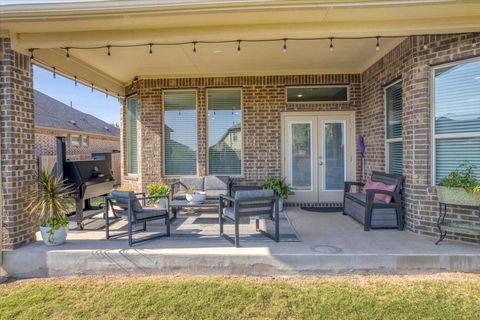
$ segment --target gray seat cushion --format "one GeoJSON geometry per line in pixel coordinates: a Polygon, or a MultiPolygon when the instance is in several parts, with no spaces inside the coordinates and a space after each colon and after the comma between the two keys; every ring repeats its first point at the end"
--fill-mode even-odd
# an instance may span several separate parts
{"type": "MultiPolygon", "coordinates": [[[[136,213],[134,213],[136,219],[133,220],[139,220],[157,217],[162,218],[166,217],[166,212],[168,211],[164,210],[166,209],[145,207],[146,208],[143,208],[142,212],[136,213]]],[[[127,219],[128,214],[126,211],[122,211],[121,214],[122,218],[127,219]]]]}
{"type": "Polygon", "coordinates": [[[204,182],[204,191],[211,190],[225,190],[225,192],[228,190],[230,179],[228,176],[206,176],[204,182]]]}
{"type": "MultiPolygon", "coordinates": [[[[366,203],[366,194],[364,193],[347,193],[346,196],[348,198],[356,200],[358,202],[360,202],[365,205],[366,203]]],[[[374,200],[374,203],[385,203],[384,201],[378,200],[374,200]]]]}
{"type": "MultiPolygon", "coordinates": [[[[204,177],[184,177],[180,179],[180,182],[187,186],[188,187],[192,187],[196,189],[196,191],[203,191],[204,189],[204,177]]],[[[180,190],[185,192],[185,188],[182,186],[180,186],[180,190]]]]}
{"type": "Polygon", "coordinates": [[[269,189],[263,189],[261,190],[240,190],[235,193],[235,200],[246,200],[255,198],[266,197],[270,197],[274,196],[273,190],[269,189]]]}
{"type": "MultiPolygon", "coordinates": [[[[223,211],[224,216],[232,220],[235,220],[235,216],[234,209],[233,207],[226,207],[228,208],[224,208],[223,211]]],[[[266,219],[270,218],[270,215],[262,214],[264,215],[259,215],[244,217],[242,217],[239,219],[243,221],[245,219],[254,219],[266,218],[266,219]]]]}
{"type": "Polygon", "coordinates": [[[208,200],[212,200],[219,199],[219,196],[222,195],[227,195],[227,190],[206,190],[205,192],[208,200]]]}
{"type": "Polygon", "coordinates": [[[143,211],[143,209],[134,192],[132,191],[113,190],[111,193],[112,198],[115,200],[117,206],[122,207],[120,208],[127,209],[128,207],[128,200],[131,200],[132,208],[133,212],[134,212],[138,213],[143,211]]]}

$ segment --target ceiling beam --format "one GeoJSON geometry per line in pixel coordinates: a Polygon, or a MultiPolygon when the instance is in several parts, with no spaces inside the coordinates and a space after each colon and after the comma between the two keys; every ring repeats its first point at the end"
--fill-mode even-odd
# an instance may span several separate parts
{"type": "Polygon", "coordinates": [[[480,19],[476,17],[455,17],[453,18],[405,20],[396,21],[330,22],[287,24],[250,25],[242,26],[215,26],[133,30],[80,31],[74,32],[22,33],[16,34],[16,44],[24,48],[56,48],[73,46],[84,47],[92,46],[137,44],[155,42],[207,41],[245,39],[304,37],[340,37],[385,36],[403,36],[419,34],[430,34],[476,32],[480,31],[480,19]]]}

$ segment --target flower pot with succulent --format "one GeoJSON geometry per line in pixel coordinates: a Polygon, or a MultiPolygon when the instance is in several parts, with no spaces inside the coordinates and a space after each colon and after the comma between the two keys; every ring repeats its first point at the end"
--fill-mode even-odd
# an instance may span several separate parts
{"type": "Polygon", "coordinates": [[[164,209],[168,208],[168,197],[170,190],[169,186],[166,184],[163,183],[159,184],[151,184],[147,186],[147,197],[158,197],[155,199],[148,199],[147,202],[148,205],[152,205],[157,208],[161,208],[164,209]]]}
{"type": "Polygon", "coordinates": [[[476,207],[480,206],[480,183],[477,179],[475,172],[475,166],[468,161],[464,161],[457,168],[442,179],[437,187],[437,194],[439,202],[447,204],[466,206],[472,206],[476,207]]]}
{"type": "Polygon", "coordinates": [[[186,199],[191,203],[202,203],[206,198],[206,193],[202,191],[198,191],[192,186],[188,186],[186,189],[186,199]]]}
{"type": "Polygon", "coordinates": [[[283,210],[283,201],[288,199],[288,196],[293,194],[291,187],[287,182],[286,184],[286,178],[274,177],[268,179],[261,184],[262,189],[270,189],[274,191],[275,196],[279,198],[279,211],[282,212],[283,210]]]}
{"type": "Polygon", "coordinates": [[[59,245],[65,242],[68,232],[68,221],[67,214],[69,205],[72,199],[73,187],[67,184],[65,179],[63,180],[53,175],[49,174],[42,170],[38,176],[37,183],[38,185],[36,189],[30,192],[29,196],[30,202],[27,208],[29,212],[35,216],[39,224],[42,238],[46,245],[59,245]]]}

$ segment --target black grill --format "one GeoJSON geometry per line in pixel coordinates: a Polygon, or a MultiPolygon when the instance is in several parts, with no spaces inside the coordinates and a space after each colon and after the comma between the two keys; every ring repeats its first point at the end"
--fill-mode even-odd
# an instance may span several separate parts
{"type": "Polygon", "coordinates": [[[102,211],[102,207],[92,207],[90,199],[100,196],[104,196],[109,194],[113,188],[115,182],[113,176],[110,166],[106,160],[85,160],[75,161],[66,159],[65,146],[65,138],[61,137],[57,137],[57,176],[63,175],[64,178],[68,179],[68,183],[73,185],[75,189],[75,194],[74,194],[76,206],[76,221],[79,228],[83,230],[83,220],[97,214],[102,211]]]}

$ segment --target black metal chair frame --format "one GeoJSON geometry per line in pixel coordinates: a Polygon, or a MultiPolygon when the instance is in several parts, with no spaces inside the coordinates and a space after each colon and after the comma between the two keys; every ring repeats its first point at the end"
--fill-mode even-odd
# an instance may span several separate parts
{"type": "MultiPolygon", "coordinates": [[[[399,192],[393,192],[384,190],[374,189],[370,189],[366,191],[365,216],[364,230],[368,232],[371,228],[371,222],[373,209],[388,208],[393,208],[396,210],[397,224],[397,230],[404,230],[404,209],[402,193],[403,185],[403,181],[401,182],[399,192]],[[375,202],[374,199],[377,194],[382,194],[392,196],[394,201],[390,203],[375,202]]],[[[366,185],[362,182],[345,182],[344,190],[343,203],[344,204],[342,213],[346,216],[345,207],[345,198],[349,192],[351,194],[351,186],[357,186],[362,188],[366,185]]],[[[374,174],[380,174],[386,176],[390,176],[394,177],[395,176],[384,173],[374,171],[374,174]]]]}
{"type": "MultiPolygon", "coordinates": [[[[132,204],[133,203],[131,199],[127,199],[127,212],[128,226],[126,232],[115,233],[114,235],[110,235],[110,220],[114,220],[115,222],[122,218],[114,207],[116,199],[111,196],[106,196],[104,202],[104,216],[106,223],[106,239],[117,238],[128,235],[128,240],[129,246],[143,242],[164,237],[170,237],[170,222],[168,208],[166,208],[165,213],[141,219],[136,219],[136,212],[133,211],[132,204]],[[166,233],[159,233],[141,238],[136,240],[133,239],[133,233],[144,232],[147,230],[147,222],[160,219],[165,219],[166,229],[166,233]],[[143,225],[142,229],[133,230],[133,226],[141,223],[143,225]],[[109,217],[110,208],[114,214],[114,218],[109,217]]],[[[137,200],[142,202],[142,206],[145,207],[147,200],[157,200],[165,197],[155,196],[146,197],[144,193],[136,193],[135,196],[142,195],[142,197],[137,197],[137,200]]]]}
{"type": "MultiPolygon", "coordinates": [[[[256,219],[256,231],[277,242],[279,242],[279,211],[278,200],[275,196],[271,197],[262,197],[238,200],[236,200],[232,197],[225,195],[220,195],[219,216],[220,235],[236,246],[237,248],[240,247],[239,227],[240,219],[246,217],[253,217],[261,215],[265,215],[268,214],[255,211],[245,213],[245,212],[240,213],[239,210],[241,206],[241,202],[247,202],[264,201],[271,200],[270,218],[275,221],[275,234],[273,235],[265,231],[260,229],[259,222],[259,218],[256,219]],[[233,239],[229,236],[225,234],[223,229],[224,219],[235,224],[235,238],[233,239]],[[223,214],[224,208],[231,206],[234,208],[235,220],[223,214]]],[[[246,207],[250,208],[254,208],[256,204],[247,204],[246,207]]]]}

